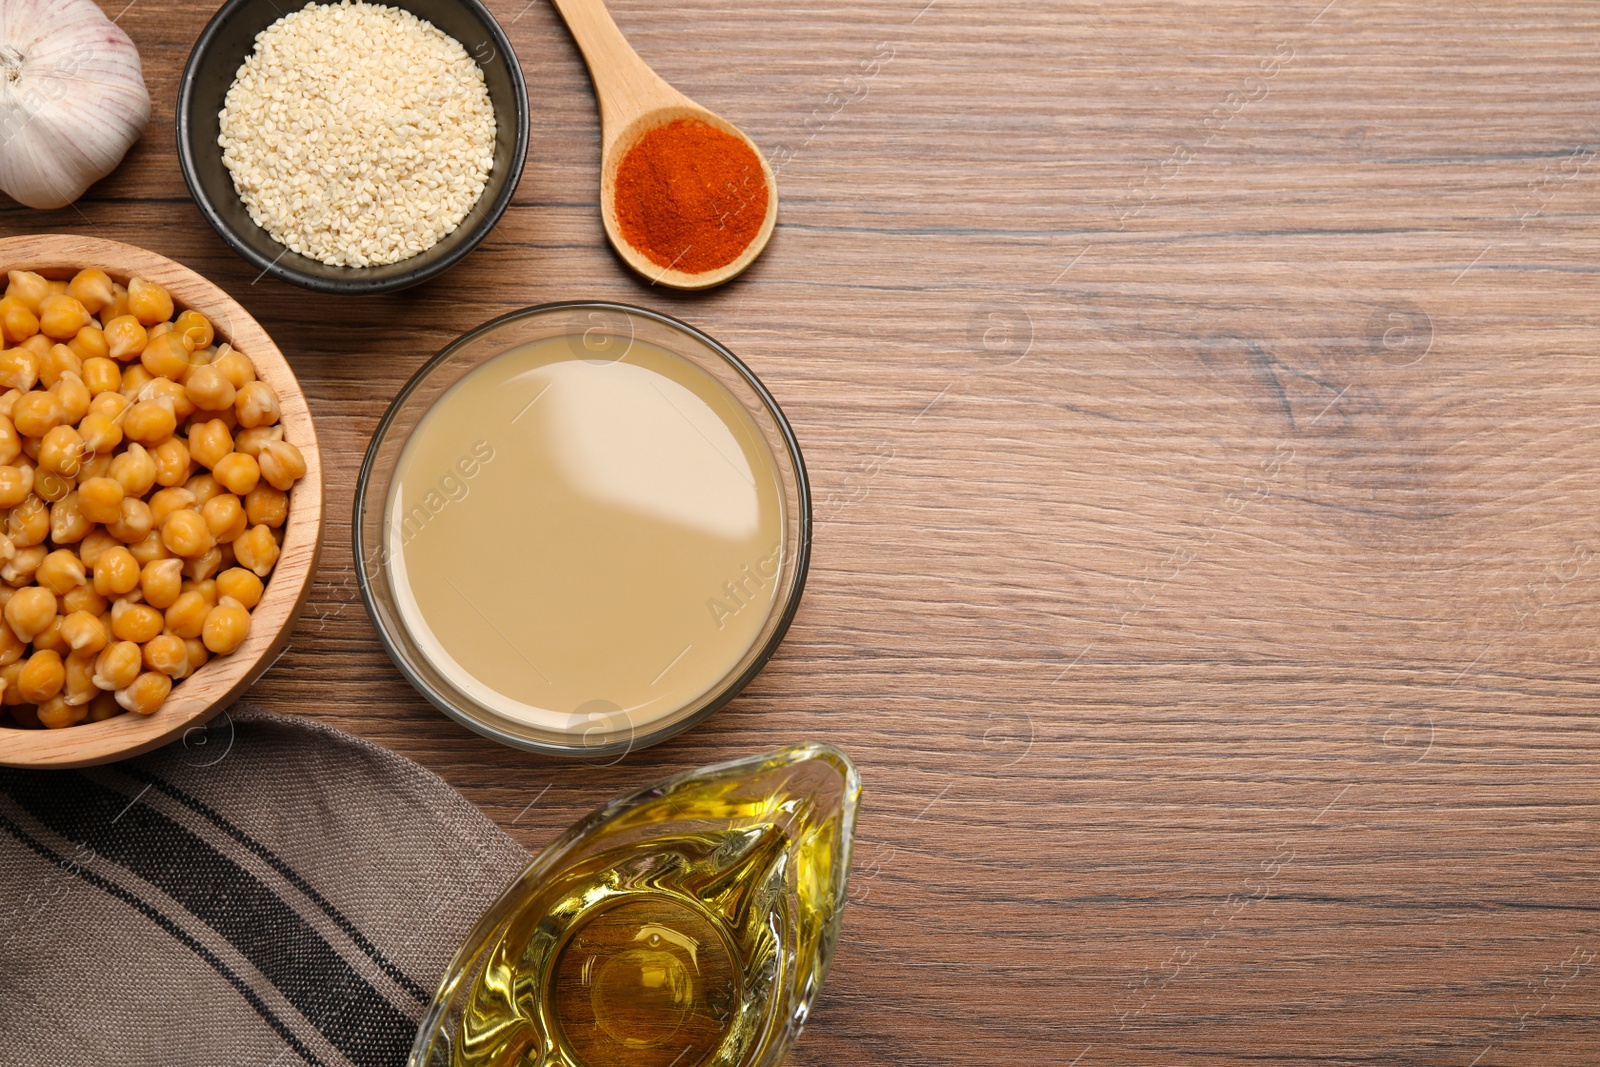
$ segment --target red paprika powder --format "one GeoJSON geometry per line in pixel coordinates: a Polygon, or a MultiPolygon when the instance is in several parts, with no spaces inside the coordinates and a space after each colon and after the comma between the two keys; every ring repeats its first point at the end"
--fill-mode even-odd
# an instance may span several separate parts
{"type": "Polygon", "coordinates": [[[624,239],[655,264],[692,274],[718,269],[738,258],[760,229],[767,211],[769,192],[759,157],[743,139],[695,119],[677,119],[646,133],[622,158],[615,180],[615,216],[624,239]]]}

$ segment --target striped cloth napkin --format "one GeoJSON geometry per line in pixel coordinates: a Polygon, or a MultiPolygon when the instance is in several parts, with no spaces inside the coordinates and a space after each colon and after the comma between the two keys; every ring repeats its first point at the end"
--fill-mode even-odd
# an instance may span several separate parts
{"type": "Polygon", "coordinates": [[[529,860],[527,853],[436,776],[400,756],[312,721],[278,716],[241,703],[179,743],[132,761],[80,771],[0,770],[0,1061],[9,1066],[105,1064],[228,1067],[400,1067],[444,968],[476,919],[529,860]]]}

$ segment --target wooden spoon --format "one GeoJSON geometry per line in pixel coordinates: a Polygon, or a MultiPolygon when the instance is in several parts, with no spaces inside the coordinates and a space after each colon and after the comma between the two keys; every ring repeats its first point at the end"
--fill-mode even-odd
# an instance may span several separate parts
{"type": "Polygon", "coordinates": [[[630,267],[653,282],[690,291],[718,286],[743,272],[767,244],[775,225],[778,207],[776,180],[768,162],[757,146],[737,127],[686,97],[661,78],[636,53],[613,21],[603,0],[554,0],[585,58],[598,99],[602,125],[602,153],[600,203],[603,224],[611,244],[630,267]],[[766,214],[756,235],[737,258],[720,268],[691,274],[657,264],[627,242],[621,233],[615,214],[615,179],[623,157],[645,133],[681,117],[696,120],[741,138],[759,158],[768,193],[766,214]]]}

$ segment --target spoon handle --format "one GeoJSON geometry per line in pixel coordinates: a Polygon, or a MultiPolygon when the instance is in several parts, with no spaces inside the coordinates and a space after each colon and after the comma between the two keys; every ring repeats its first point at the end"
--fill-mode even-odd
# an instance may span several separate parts
{"type": "Polygon", "coordinates": [[[600,107],[604,142],[608,144],[639,116],[665,106],[688,104],[689,100],[657,75],[634,50],[615,23],[603,0],[553,0],[585,58],[600,107]]]}

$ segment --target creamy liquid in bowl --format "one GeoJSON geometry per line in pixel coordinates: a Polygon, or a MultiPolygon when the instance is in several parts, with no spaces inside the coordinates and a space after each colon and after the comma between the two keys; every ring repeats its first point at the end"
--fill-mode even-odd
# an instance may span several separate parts
{"type": "Polygon", "coordinates": [[[387,506],[387,555],[398,613],[421,652],[463,692],[508,718],[581,737],[587,729],[640,728],[683,709],[723,682],[753,647],[773,610],[783,542],[784,508],[778,468],[757,427],[735,398],[708,373],[656,346],[635,340],[619,361],[588,359],[579,338],[557,337],[514,348],[475,368],[445,392],[420,421],[400,456],[387,506]]]}

